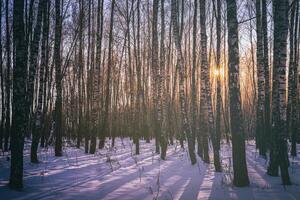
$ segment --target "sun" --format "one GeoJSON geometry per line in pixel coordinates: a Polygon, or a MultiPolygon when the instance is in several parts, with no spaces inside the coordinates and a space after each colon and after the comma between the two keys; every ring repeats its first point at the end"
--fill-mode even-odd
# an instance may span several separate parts
{"type": "Polygon", "coordinates": [[[214,69],[213,72],[214,76],[219,76],[220,74],[220,70],[218,69],[214,69]]]}
{"type": "Polygon", "coordinates": [[[212,76],[217,77],[221,77],[222,76],[223,78],[224,74],[224,68],[220,67],[222,68],[214,67],[211,72],[212,76]]]}

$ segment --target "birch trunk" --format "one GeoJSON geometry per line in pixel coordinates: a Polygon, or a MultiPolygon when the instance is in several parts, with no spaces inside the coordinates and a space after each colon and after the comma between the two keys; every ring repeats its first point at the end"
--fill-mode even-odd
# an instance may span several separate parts
{"type": "Polygon", "coordinates": [[[260,155],[265,156],[266,156],[266,151],[265,146],[266,148],[264,129],[265,131],[264,114],[265,89],[264,60],[263,34],[262,27],[262,1],[260,0],[256,0],[256,24],[257,46],[256,54],[257,60],[257,79],[258,85],[257,83],[258,89],[257,96],[258,94],[257,100],[256,121],[256,146],[259,150],[260,155]]]}
{"type": "Polygon", "coordinates": [[[61,62],[61,36],[62,28],[61,7],[61,0],[55,0],[55,31],[54,50],[54,54],[55,74],[56,92],[57,94],[55,104],[55,131],[54,129],[55,135],[55,156],[62,156],[62,83],[61,62]]]}
{"type": "Polygon", "coordinates": [[[287,150],[287,144],[286,113],[286,73],[287,51],[288,18],[288,0],[273,0],[274,24],[274,38],[273,61],[273,77],[272,110],[272,135],[271,139],[272,143],[270,155],[270,160],[268,170],[268,174],[272,176],[278,176],[278,167],[280,167],[281,176],[283,185],[291,185],[288,169],[289,164],[287,150]]]}
{"type": "Polygon", "coordinates": [[[9,186],[14,189],[21,189],[23,186],[23,158],[24,136],[25,131],[26,127],[26,93],[24,85],[26,85],[26,76],[23,75],[27,73],[26,67],[27,65],[26,60],[26,48],[24,34],[25,36],[24,25],[24,0],[14,0],[13,17],[13,39],[15,47],[15,64],[13,70],[13,78],[14,86],[13,91],[12,112],[12,121],[11,144],[11,168],[10,175],[9,186]]]}
{"type": "MultiPolygon", "coordinates": [[[[33,81],[29,83],[29,87],[33,89],[34,85],[34,79],[36,68],[38,64],[38,55],[39,47],[41,32],[42,25],[43,13],[45,6],[45,0],[40,0],[39,2],[38,9],[37,22],[35,27],[34,34],[33,42],[31,45],[31,49],[29,73],[29,81],[33,81]]],[[[43,63],[40,67],[40,81],[38,95],[39,96],[38,101],[37,110],[34,119],[35,119],[35,123],[32,130],[32,134],[31,155],[31,162],[34,163],[38,163],[37,150],[40,137],[40,133],[42,129],[41,126],[42,120],[41,122],[42,106],[43,79],[44,67],[43,63]]],[[[33,90],[28,89],[28,93],[29,91],[28,97],[29,95],[33,99],[34,94],[33,90]]],[[[31,101],[29,105],[27,105],[31,107],[33,102],[31,101]]]]}
{"type": "Polygon", "coordinates": [[[197,162],[193,144],[195,143],[192,141],[191,128],[188,120],[187,109],[187,105],[185,93],[184,88],[184,65],[183,54],[182,54],[180,38],[177,13],[178,13],[176,0],[172,0],[171,3],[171,11],[173,30],[173,36],[177,54],[177,63],[179,70],[179,90],[180,106],[180,110],[182,123],[182,127],[183,135],[187,138],[189,153],[192,165],[197,163],[195,162],[197,162]]]}
{"type": "Polygon", "coordinates": [[[229,81],[229,88],[230,110],[230,119],[232,138],[232,147],[233,167],[234,173],[233,184],[238,187],[249,186],[249,181],[246,160],[245,144],[245,140],[244,131],[242,126],[241,99],[240,89],[239,70],[239,44],[237,14],[237,9],[236,0],[227,0],[227,15],[228,37],[228,51],[229,81]]]}

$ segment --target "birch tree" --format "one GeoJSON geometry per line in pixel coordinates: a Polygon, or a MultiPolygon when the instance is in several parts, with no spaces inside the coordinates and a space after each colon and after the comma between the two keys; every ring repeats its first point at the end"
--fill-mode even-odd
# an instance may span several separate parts
{"type": "Polygon", "coordinates": [[[108,56],[107,73],[106,83],[105,100],[104,116],[103,122],[103,126],[100,139],[100,147],[102,148],[104,147],[105,139],[105,134],[107,134],[109,129],[108,123],[110,98],[110,82],[111,70],[113,63],[112,57],[113,49],[113,36],[114,14],[115,0],[112,0],[111,5],[110,25],[109,32],[108,56]]]}
{"type": "Polygon", "coordinates": [[[177,0],[172,0],[171,3],[171,11],[173,30],[173,37],[176,48],[177,56],[177,63],[179,70],[179,90],[180,106],[180,110],[182,126],[183,135],[187,138],[189,153],[192,165],[197,163],[195,162],[197,162],[193,144],[191,132],[191,128],[188,120],[187,109],[187,105],[185,93],[184,88],[184,63],[183,56],[181,48],[180,34],[179,33],[178,19],[177,12],[178,14],[177,0]]]}
{"type": "Polygon", "coordinates": [[[264,116],[265,86],[264,64],[264,49],[262,25],[262,1],[260,0],[256,0],[256,24],[257,46],[256,54],[257,60],[257,74],[258,90],[257,95],[258,93],[257,104],[257,112],[256,110],[257,115],[256,120],[257,120],[256,125],[256,145],[259,150],[260,155],[265,156],[266,156],[266,148],[265,150],[266,145],[264,141],[265,141],[265,129],[264,116]]]}
{"type": "MultiPolygon", "coordinates": [[[[38,63],[38,56],[40,39],[42,26],[43,12],[45,5],[45,0],[39,0],[37,19],[36,25],[34,31],[33,40],[31,46],[29,74],[29,85],[28,83],[30,89],[28,89],[28,95],[30,98],[28,106],[32,107],[34,93],[33,88],[34,90],[34,84],[35,74],[38,63]]],[[[39,89],[40,99],[38,99],[38,103],[37,110],[35,118],[35,126],[33,129],[32,134],[31,155],[31,162],[34,163],[38,163],[37,150],[40,137],[41,127],[41,122],[42,104],[42,82],[39,83],[40,83],[39,89]]],[[[40,66],[40,75],[41,81],[43,81],[43,74],[44,66],[40,66]]],[[[29,118],[30,120],[29,124],[30,122],[31,124],[31,118],[29,118]]]]}
{"type": "Polygon", "coordinates": [[[227,15],[228,37],[228,55],[229,77],[229,87],[230,109],[230,121],[232,137],[232,147],[233,169],[234,172],[233,183],[236,186],[241,187],[249,185],[249,181],[247,168],[246,161],[245,142],[245,138],[242,125],[241,100],[240,91],[239,68],[239,47],[238,30],[237,13],[237,9],[236,0],[227,0],[227,15]]]}
{"type": "Polygon", "coordinates": [[[6,82],[5,87],[6,97],[5,106],[6,110],[5,117],[5,130],[4,147],[4,151],[8,151],[9,149],[9,140],[11,129],[11,44],[10,33],[9,14],[9,0],[6,0],[6,10],[5,14],[6,24],[6,56],[6,82]]]}
{"type": "MultiPolygon", "coordinates": [[[[5,110],[4,106],[5,104],[4,87],[4,78],[5,78],[4,74],[4,70],[2,54],[2,31],[0,31],[0,73],[1,83],[0,81],[1,87],[1,114],[0,131],[0,149],[3,149],[3,139],[5,131],[4,126],[5,120],[5,110]]],[[[2,11],[3,5],[2,1],[0,1],[0,27],[2,27],[2,11]]]]}
{"type": "Polygon", "coordinates": [[[272,102],[272,133],[271,140],[272,140],[270,156],[270,160],[268,168],[268,174],[272,176],[278,176],[278,169],[280,166],[281,177],[283,185],[291,185],[288,169],[289,163],[288,159],[287,146],[286,106],[286,73],[287,51],[288,20],[288,0],[274,0],[273,3],[274,29],[273,35],[274,39],[273,60],[273,79],[272,102]]]}
{"type": "Polygon", "coordinates": [[[61,39],[62,27],[61,6],[61,0],[55,0],[55,30],[54,51],[54,55],[55,73],[56,93],[57,93],[55,103],[55,152],[55,156],[62,156],[62,82],[61,61],[61,39]]]}
{"type": "Polygon", "coordinates": [[[15,49],[15,59],[13,71],[13,79],[14,85],[13,90],[12,113],[12,121],[11,144],[11,169],[10,173],[9,186],[14,189],[21,189],[23,186],[23,157],[24,135],[26,127],[26,114],[25,110],[26,106],[26,93],[24,85],[26,85],[26,76],[23,75],[27,73],[26,68],[26,47],[24,35],[25,35],[24,22],[24,0],[14,0],[13,17],[13,38],[15,49]]]}

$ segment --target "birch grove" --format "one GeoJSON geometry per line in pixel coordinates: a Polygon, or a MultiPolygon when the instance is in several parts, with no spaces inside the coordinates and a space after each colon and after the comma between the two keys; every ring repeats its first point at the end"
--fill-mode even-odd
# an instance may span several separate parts
{"type": "Polygon", "coordinates": [[[233,186],[242,187],[249,186],[251,180],[248,175],[246,145],[250,142],[254,142],[259,156],[266,161],[268,176],[281,176],[283,186],[292,184],[289,172],[291,165],[290,160],[297,157],[297,145],[300,141],[300,76],[299,65],[300,7],[299,0],[211,0],[154,0],[150,1],[138,0],[1,0],[0,4],[0,73],[0,98],[0,149],[11,157],[11,167],[9,185],[15,189],[21,189],[23,185],[23,155],[24,145],[28,140],[30,144],[30,163],[37,166],[41,161],[41,150],[53,147],[55,156],[62,157],[66,147],[83,148],[85,153],[95,155],[104,149],[114,150],[116,138],[128,138],[132,141],[131,156],[144,155],[142,141],[149,143],[154,141],[153,157],[157,153],[163,162],[168,162],[172,148],[186,150],[191,166],[197,166],[200,161],[212,166],[215,171],[223,174],[225,165],[221,147],[228,143],[231,150],[230,160],[233,186]]]}

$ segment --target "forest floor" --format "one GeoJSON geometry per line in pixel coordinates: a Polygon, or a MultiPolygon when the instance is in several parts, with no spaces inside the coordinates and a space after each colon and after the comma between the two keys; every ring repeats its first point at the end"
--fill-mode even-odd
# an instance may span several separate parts
{"type": "Polygon", "coordinates": [[[15,199],[55,199],[59,200],[72,199],[83,199],[87,200],[98,199],[134,199],[138,200],[145,199],[159,199],[163,200],[180,199],[211,199],[222,200],[233,199],[252,200],[277,199],[292,200],[300,199],[300,159],[291,160],[290,173],[293,185],[283,188],[280,177],[271,177],[266,174],[267,162],[258,156],[253,140],[247,142],[247,157],[248,171],[251,183],[249,187],[241,188],[233,187],[232,182],[231,149],[228,144],[222,144],[222,159],[223,173],[215,173],[213,164],[207,165],[199,159],[197,164],[193,166],[190,163],[187,150],[181,149],[178,143],[168,147],[167,160],[163,162],[155,152],[154,142],[148,143],[141,141],[140,145],[140,155],[134,155],[134,146],[129,139],[116,139],[116,146],[110,149],[108,140],[105,149],[98,151],[95,155],[85,154],[83,149],[77,149],[70,145],[63,148],[63,157],[55,157],[53,148],[45,149],[40,149],[39,154],[40,164],[29,164],[29,154],[30,144],[28,140],[25,144],[24,161],[24,190],[20,192],[10,190],[7,186],[9,175],[9,160],[5,154],[0,156],[0,199],[6,200],[15,199]]]}

